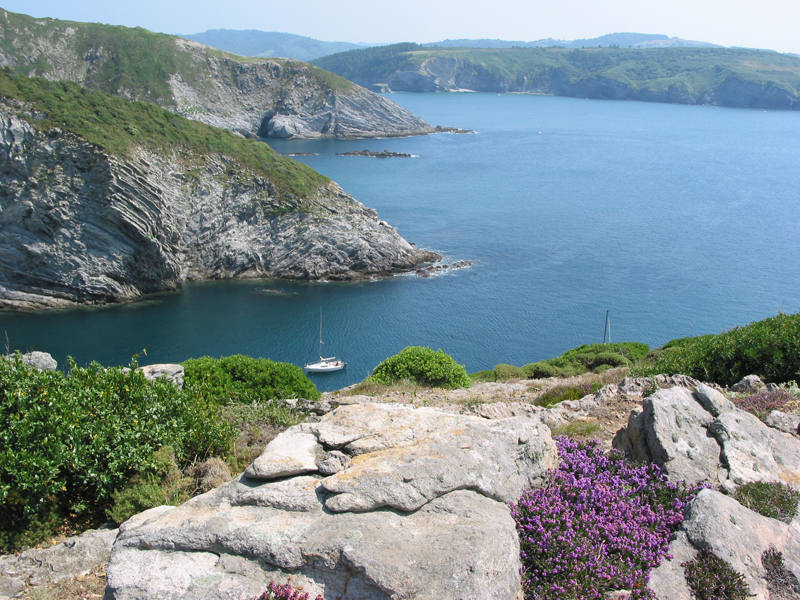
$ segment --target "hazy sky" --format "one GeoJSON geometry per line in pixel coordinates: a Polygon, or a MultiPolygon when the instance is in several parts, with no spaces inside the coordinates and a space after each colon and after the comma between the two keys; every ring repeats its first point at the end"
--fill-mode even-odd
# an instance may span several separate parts
{"type": "Polygon", "coordinates": [[[6,0],[0,4],[8,10],[37,16],[144,27],[151,30],[177,34],[195,33],[214,28],[249,29],[289,32],[325,40],[360,42],[435,41],[447,38],[496,38],[527,41],[548,37],[570,39],[594,37],[607,33],[629,31],[664,34],[725,45],[766,48],[800,53],[800,0],[517,0],[460,0],[456,2],[438,2],[434,0],[406,0],[387,2],[380,0],[137,0],[132,2],[116,0],[6,0]]]}

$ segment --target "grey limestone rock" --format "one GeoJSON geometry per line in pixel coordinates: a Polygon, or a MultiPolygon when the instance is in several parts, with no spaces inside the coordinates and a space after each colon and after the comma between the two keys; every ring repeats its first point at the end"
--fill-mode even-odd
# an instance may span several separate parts
{"type": "MultiPolygon", "coordinates": [[[[57,370],[57,361],[48,353],[40,351],[32,351],[27,353],[21,354],[21,361],[25,364],[36,368],[40,370],[57,370]]],[[[15,354],[8,354],[4,357],[10,360],[14,359],[15,354]]]]}
{"type": "Polygon", "coordinates": [[[770,426],[783,432],[800,436],[800,415],[791,413],[786,413],[775,410],[770,413],[765,422],[770,426]]]}
{"type": "Polygon", "coordinates": [[[108,598],[120,600],[171,599],[245,600],[261,593],[267,581],[291,581],[313,595],[319,593],[329,600],[386,600],[458,598],[512,600],[519,597],[519,549],[515,527],[506,503],[556,463],[556,450],[547,428],[538,421],[521,417],[491,420],[399,405],[360,404],[341,406],[315,423],[299,425],[282,433],[260,458],[262,463],[280,462],[295,441],[304,448],[298,455],[308,462],[317,451],[310,438],[326,451],[319,465],[332,458],[352,457],[352,462],[331,476],[315,472],[262,481],[243,475],[228,484],[177,507],[161,507],[138,515],[122,525],[108,568],[108,598]]]}
{"type": "Polygon", "coordinates": [[[751,374],[744,377],[730,388],[732,392],[741,393],[755,393],[765,387],[764,383],[758,375],[751,374]]]}
{"type": "Polygon", "coordinates": [[[179,364],[153,364],[140,367],[139,370],[144,374],[145,378],[152,381],[158,379],[165,379],[174,385],[179,389],[182,389],[184,381],[184,367],[179,364]]]}
{"type": "Polygon", "coordinates": [[[700,383],[694,392],[681,387],[663,389],[644,400],[642,409],[631,413],[627,427],[619,431],[614,439],[614,446],[636,460],[655,462],[664,468],[671,480],[682,479],[689,482],[705,481],[731,492],[744,483],[755,481],[774,481],[800,485],[800,441],[797,437],[768,426],[753,415],[737,408],[720,393],[700,383]]]}
{"type": "Polygon", "coordinates": [[[694,559],[698,551],[691,545],[685,532],[680,530],[670,544],[669,553],[672,558],[664,561],[656,568],[651,571],[648,587],[654,591],[658,600],[693,600],[694,597],[685,580],[683,563],[694,559]]]}
{"type": "Polygon", "coordinates": [[[0,599],[13,597],[24,590],[27,586],[37,586],[54,583],[88,573],[96,566],[105,564],[109,558],[112,545],[117,534],[117,529],[98,529],[87,531],[78,536],[71,537],[56,545],[45,549],[29,549],[17,555],[0,556],[0,599]]]}
{"type": "Polygon", "coordinates": [[[680,479],[693,483],[703,481],[716,481],[720,475],[720,449],[716,441],[707,435],[707,429],[714,417],[705,411],[689,390],[681,387],[674,387],[660,390],[644,400],[642,411],[631,414],[627,428],[620,431],[614,439],[614,446],[622,450],[636,460],[651,461],[663,467],[671,479],[680,479]]]}
{"type": "Polygon", "coordinates": [[[330,451],[332,452],[327,452],[323,458],[319,461],[318,466],[319,473],[323,475],[332,475],[343,470],[349,466],[351,462],[351,458],[347,455],[337,450],[330,451]]]}
{"type": "Polygon", "coordinates": [[[251,479],[266,480],[308,473],[318,472],[317,462],[324,453],[322,446],[318,443],[315,435],[292,428],[278,435],[267,445],[265,449],[245,471],[245,475],[251,479]]]}

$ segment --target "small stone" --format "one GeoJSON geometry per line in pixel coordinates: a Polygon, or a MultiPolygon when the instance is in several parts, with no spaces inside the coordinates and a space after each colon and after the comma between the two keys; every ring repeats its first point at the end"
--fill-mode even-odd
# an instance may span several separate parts
{"type": "Polygon", "coordinates": [[[335,451],[328,452],[318,464],[318,470],[323,475],[332,475],[347,468],[351,462],[351,458],[347,455],[339,451],[333,450],[335,451]]]}
{"type": "Polygon", "coordinates": [[[746,376],[730,388],[732,392],[741,393],[755,393],[765,387],[764,383],[758,375],[751,374],[746,376]]]}

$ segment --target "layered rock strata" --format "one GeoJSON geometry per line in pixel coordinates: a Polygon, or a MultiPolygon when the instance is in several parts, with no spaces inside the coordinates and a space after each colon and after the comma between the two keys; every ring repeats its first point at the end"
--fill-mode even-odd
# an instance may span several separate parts
{"type": "Polygon", "coordinates": [[[148,293],[176,289],[186,280],[270,277],[297,279],[358,279],[411,270],[439,256],[414,248],[372,210],[357,202],[334,183],[321,184],[308,198],[278,193],[269,179],[248,172],[234,161],[222,155],[184,156],[178,152],[159,154],[139,148],[127,156],[110,155],[76,135],[56,129],[41,133],[17,114],[21,108],[0,102],[0,308],[36,308],[132,300],[148,293]]]}
{"type": "Polygon", "coordinates": [[[367,404],[340,407],[317,422],[298,425],[280,434],[242,476],[224,486],[177,507],[159,507],[136,516],[121,527],[108,568],[108,599],[129,600],[157,597],[167,599],[246,599],[261,593],[269,580],[291,581],[313,595],[320,592],[329,600],[379,600],[462,598],[511,600],[519,595],[519,549],[515,527],[505,503],[517,499],[524,488],[535,485],[557,461],[557,452],[547,428],[537,421],[521,417],[491,421],[408,406],[367,404]]]}

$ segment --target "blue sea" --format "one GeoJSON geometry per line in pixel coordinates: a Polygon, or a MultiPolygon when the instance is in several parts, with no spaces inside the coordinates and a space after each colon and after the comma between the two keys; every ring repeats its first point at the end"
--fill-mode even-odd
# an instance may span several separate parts
{"type": "Polygon", "coordinates": [[[363,379],[379,361],[412,344],[446,350],[471,372],[503,362],[519,365],[554,356],[577,345],[602,341],[606,310],[610,311],[612,341],[640,341],[656,347],[673,338],[717,332],[780,313],[800,312],[800,113],[561,98],[529,95],[463,94],[393,94],[389,97],[432,123],[471,129],[476,133],[373,140],[269,141],[278,152],[316,154],[297,158],[331,178],[397,228],[410,241],[443,254],[451,260],[472,260],[473,267],[426,279],[410,275],[362,283],[222,282],[187,285],[182,291],[123,306],[26,314],[0,313],[0,331],[12,348],[46,350],[63,364],[69,354],[80,363],[126,364],[137,353],[141,363],[180,361],[193,356],[241,353],[301,364],[317,357],[320,309],[323,313],[324,354],[334,354],[349,362],[345,372],[312,376],[319,389],[334,389],[363,379]],[[364,149],[412,153],[416,158],[342,157],[336,153],[364,149]]]}

